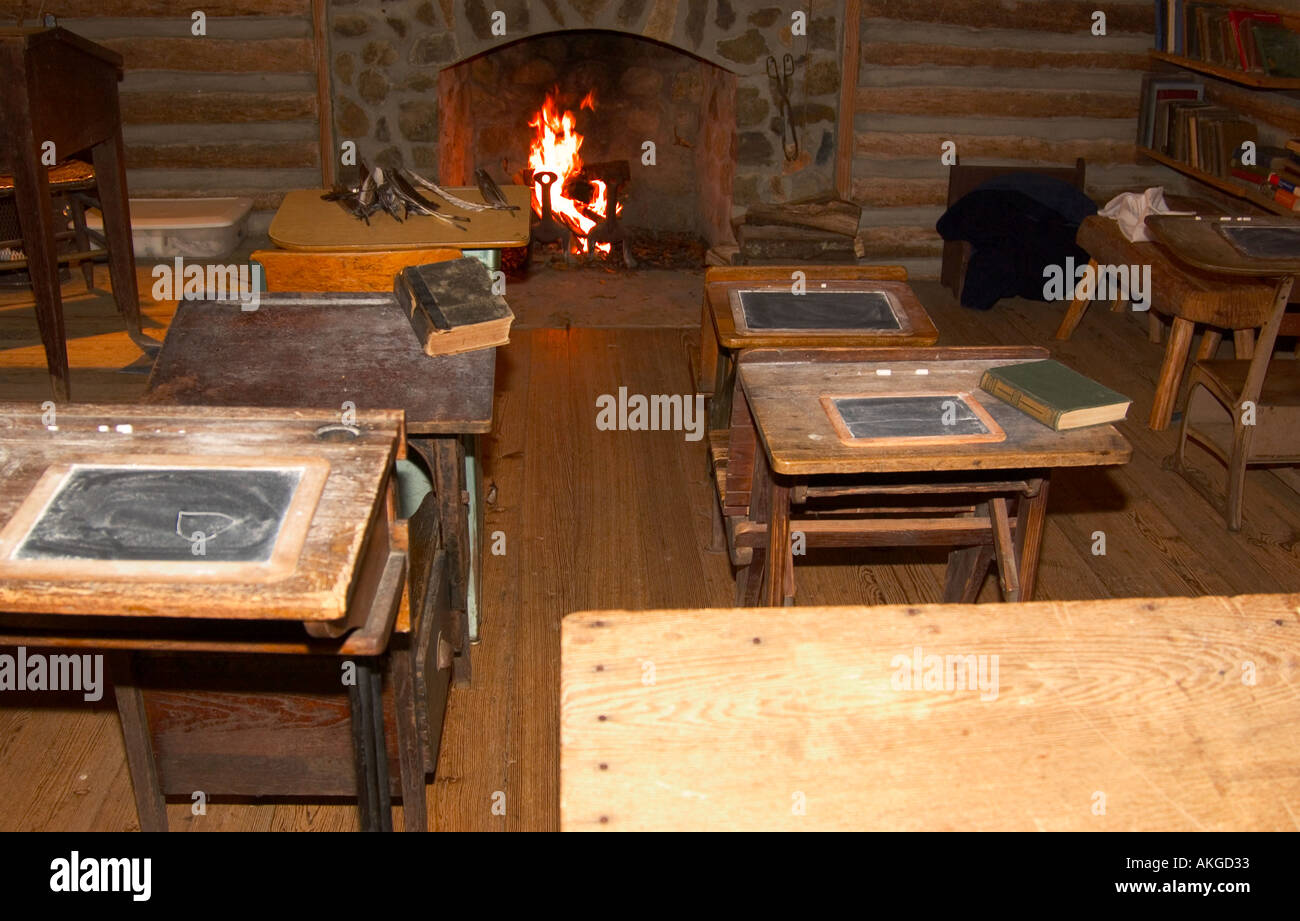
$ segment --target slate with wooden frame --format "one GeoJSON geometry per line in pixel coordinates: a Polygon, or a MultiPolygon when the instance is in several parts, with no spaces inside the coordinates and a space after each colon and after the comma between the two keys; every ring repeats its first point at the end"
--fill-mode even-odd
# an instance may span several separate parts
{"type": "Polygon", "coordinates": [[[1005,432],[972,394],[963,391],[827,394],[821,396],[820,401],[838,436],[844,443],[861,447],[891,447],[998,442],[1005,440],[1005,432]]]}
{"type": "Polygon", "coordinates": [[[166,576],[181,582],[272,582],[293,574],[331,467],[328,461],[310,456],[264,458],[205,456],[118,455],[49,466],[0,533],[0,578],[22,577],[52,580],[151,580],[166,576]]]}
{"type": "Polygon", "coordinates": [[[449,580],[436,503],[429,499],[409,521],[397,520],[393,465],[404,453],[402,412],[362,409],[346,426],[329,410],[67,405],[47,415],[39,404],[0,403],[0,468],[0,522],[5,558],[0,564],[0,644],[108,650],[141,828],[166,829],[165,795],[306,796],[358,796],[363,830],[391,827],[391,793],[403,796],[407,830],[425,830],[425,778],[434,768],[451,669],[449,580]],[[205,477],[208,498],[191,504],[192,488],[205,477]],[[340,682],[342,660],[354,665],[356,682],[340,682]],[[196,530],[207,556],[192,553],[196,530]],[[246,514],[252,525],[240,533],[235,522],[246,514]],[[121,539],[104,542],[101,524],[121,539]]]}
{"type": "Polygon", "coordinates": [[[803,282],[804,287],[798,290],[787,280],[776,283],[731,288],[728,292],[728,300],[736,332],[740,335],[767,336],[811,335],[838,336],[857,334],[905,338],[913,333],[912,319],[903,307],[900,286],[896,283],[877,281],[834,280],[803,282]]]}

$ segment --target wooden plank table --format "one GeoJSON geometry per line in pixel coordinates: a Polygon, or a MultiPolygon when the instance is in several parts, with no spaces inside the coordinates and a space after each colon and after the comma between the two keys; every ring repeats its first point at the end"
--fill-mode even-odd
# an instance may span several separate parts
{"type": "MultiPolygon", "coordinates": [[[[906,525],[867,516],[850,546],[875,544],[874,531],[884,546],[972,544],[949,555],[947,601],[973,601],[989,563],[996,561],[1007,600],[1030,600],[1035,585],[1051,471],[1061,467],[1124,464],[1132,453],[1127,441],[1109,424],[1059,433],[981,390],[978,384],[985,369],[1039,359],[1035,353],[1024,358],[960,358],[961,349],[899,351],[897,359],[881,358],[881,352],[849,349],[755,349],[742,354],[737,375],[763,446],[756,463],[750,517],[766,535],[742,574],[745,603],[793,603],[792,492],[818,476],[851,482],[856,490],[877,481],[884,493],[900,496],[985,494],[986,522],[962,515],[906,525]],[[1006,435],[996,441],[941,440],[865,446],[843,443],[822,400],[825,395],[970,394],[1006,435]],[[1013,516],[1006,496],[1019,494],[1013,516]],[[991,540],[969,533],[978,526],[991,540]]],[[[811,545],[818,533],[817,521],[799,522],[811,545]]],[[[837,492],[833,481],[822,487],[828,495],[837,492]]]]}
{"type": "MultiPolygon", "coordinates": [[[[214,574],[201,553],[190,571],[125,573],[80,551],[55,573],[20,555],[8,531],[0,555],[6,573],[0,584],[0,644],[108,649],[142,829],[166,830],[163,795],[357,795],[364,829],[390,827],[389,799],[394,785],[408,806],[408,827],[424,828],[424,776],[433,767],[427,754],[415,675],[423,674],[425,694],[437,694],[437,680],[421,643],[439,616],[424,590],[403,602],[408,557],[406,529],[395,521],[392,468],[401,446],[402,414],[386,410],[360,410],[342,441],[335,413],[322,411],[73,405],[50,417],[37,404],[0,404],[0,461],[7,473],[0,485],[0,523],[9,523],[50,468],[79,464],[142,465],[269,463],[275,457],[325,466],[325,480],[290,573],[269,583],[248,572],[214,574]],[[406,620],[408,636],[390,646],[395,625],[406,620]],[[355,668],[355,681],[339,680],[345,662],[355,668]],[[386,706],[380,673],[391,683],[386,706]]],[[[187,564],[178,560],[165,566],[182,571],[187,564]]]]}
{"type": "Polygon", "coordinates": [[[263,294],[258,310],[246,311],[236,302],[181,301],[149,382],[144,402],[153,405],[253,406],[299,406],[344,413],[349,402],[354,409],[393,408],[405,410],[407,443],[424,459],[432,476],[451,577],[451,603],[456,616],[454,643],[458,681],[467,682],[470,676],[471,609],[477,610],[477,561],[481,545],[481,491],[476,436],[491,430],[496,350],[488,349],[457,355],[431,357],[423,353],[408,320],[389,294],[263,294]],[[471,514],[476,518],[475,540],[471,540],[471,514]],[[477,499],[467,505],[466,493],[477,499]]]}
{"type": "Polygon", "coordinates": [[[159,344],[142,333],[135,270],[117,84],[122,78],[122,56],[61,28],[47,29],[0,28],[0,148],[0,173],[13,173],[15,200],[36,303],[36,313],[56,401],[70,400],[69,373],[56,249],[54,218],[43,145],[52,143],[57,161],[90,149],[103,216],[114,299],[132,341],[152,356],[159,344]]]}
{"type": "Polygon", "coordinates": [[[1008,604],[574,613],[562,621],[561,826],[563,830],[1295,831],[1300,810],[1300,774],[1294,770],[1300,727],[1294,689],[1300,685],[1300,595],[1274,595],[1008,604]],[[943,656],[943,681],[925,685],[928,656],[943,656]],[[948,656],[962,657],[963,671],[948,666],[948,656]]]}

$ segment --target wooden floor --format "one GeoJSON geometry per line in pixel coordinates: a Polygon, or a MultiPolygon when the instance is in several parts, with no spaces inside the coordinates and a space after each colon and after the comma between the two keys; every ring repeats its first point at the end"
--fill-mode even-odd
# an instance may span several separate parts
{"type": "MultiPolygon", "coordinates": [[[[475,686],[453,691],[430,806],[434,830],[529,830],[558,828],[559,619],[568,612],[596,608],[646,609],[729,605],[733,583],[725,555],[708,554],[710,492],[703,445],[674,432],[601,432],[595,428],[596,398],[624,386],[633,394],[689,393],[697,329],[574,329],[519,330],[499,357],[494,432],[485,440],[486,477],[497,488],[485,525],[506,535],[506,554],[485,557],[482,641],[475,649],[475,686]],[[504,793],[504,815],[492,805],[504,793]]],[[[1134,446],[1133,462],[1120,470],[1062,472],[1054,479],[1038,596],[1039,600],[1300,591],[1300,498],[1275,475],[1259,470],[1248,475],[1245,528],[1228,534],[1217,512],[1165,465],[1177,432],[1152,433],[1145,428],[1162,349],[1146,341],[1144,320],[1094,307],[1069,344],[1050,341],[1062,307],[1012,300],[985,314],[963,309],[935,284],[915,285],[941,332],[941,344],[1048,344],[1064,360],[1136,399],[1123,430],[1134,446]],[[1105,556],[1092,554],[1097,532],[1105,533],[1105,556]]],[[[13,698],[0,708],[0,829],[113,830],[135,828],[134,808],[115,713],[110,704],[74,709],[13,698]]],[[[836,553],[810,556],[796,571],[800,603],[817,605],[939,601],[943,582],[939,557],[836,553]]],[[[349,804],[208,803],[206,816],[191,816],[188,802],[167,807],[173,829],[354,829],[355,811],[349,804]]],[[[87,363],[72,378],[76,398],[129,401],[143,390],[144,377],[114,373],[124,348],[104,333],[105,317],[69,315],[70,336],[99,336],[99,352],[74,342],[74,363],[107,356],[97,372],[87,363]]],[[[46,399],[41,369],[0,350],[0,399],[46,399]]],[[[0,344],[21,342],[21,310],[0,308],[0,344]]],[[[163,324],[171,315],[161,308],[152,315],[163,324]]],[[[992,578],[981,599],[994,597],[992,578]]]]}

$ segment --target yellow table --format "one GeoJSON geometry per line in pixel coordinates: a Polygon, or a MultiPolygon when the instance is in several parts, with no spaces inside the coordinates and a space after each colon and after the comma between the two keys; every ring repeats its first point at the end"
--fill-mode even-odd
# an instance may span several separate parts
{"type": "MultiPolygon", "coordinates": [[[[503,186],[507,201],[520,207],[515,211],[467,212],[443,202],[431,191],[422,194],[441,205],[446,214],[471,218],[463,231],[433,217],[413,214],[400,223],[382,210],[371,216],[369,225],[346,212],[338,203],[320,199],[327,190],[297,190],[287,193],[269,228],[269,238],[280,248],[297,251],[359,252],[385,250],[420,249],[445,246],[465,250],[494,250],[527,246],[529,239],[531,210],[527,186],[503,186]]],[[[483,197],[476,188],[455,187],[447,190],[468,201],[483,202],[483,197]]]]}

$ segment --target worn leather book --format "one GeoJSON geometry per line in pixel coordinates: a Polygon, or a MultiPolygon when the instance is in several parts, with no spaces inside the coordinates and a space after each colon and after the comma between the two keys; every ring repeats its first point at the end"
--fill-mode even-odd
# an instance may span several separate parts
{"type": "Polygon", "coordinates": [[[508,344],[513,314],[502,296],[493,293],[491,276],[483,263],[473,257],[404,268],[394,279],[394,297],[405,312],[426,355],[449,355],[508,344]]]}

